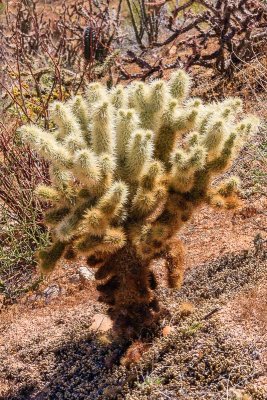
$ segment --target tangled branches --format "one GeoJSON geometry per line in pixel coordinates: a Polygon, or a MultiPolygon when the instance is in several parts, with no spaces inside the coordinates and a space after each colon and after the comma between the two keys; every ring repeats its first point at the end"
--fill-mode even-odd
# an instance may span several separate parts
{"type": "MultiPolygon", "coordinates": [[[[200,66],[204,68],[210,68],[223,75],[231,78],[235,69],[244,62],[249,62],[261,53],[267,37],[267,4],[259,0],[187,0],[172,9],[166,7],[167,1],[153,3],[153,12],[147,13],[151,18],[157,14],[158,25],[153,38],[147,31],[149,25],[142,23],[142,18],[138,29],[136,21],[131,14],[131,19],[137,42],[142,50],[141,55],[127,53],[131,62],[136,64],[142,69],[143,73],[136,76],[145,79],[153,73],[159,73],[163,70],[180,66],[187,70],[193,66],[200,66]],[[170,53],[176,58],[169,63],[162,63],[162,56],[170,53]],[[154,65],[147,61],[149,54],[153,56],[158,55],[157,60],[154,65]],[[148,39],[145,47],[143,37],[145,33],[148,39]],[[147,26],[146,30],[143,25],[147,26]]],[[[122,73],[126,77],[128,73],[122,73]]],[[[133,74],[132,78],[137,77],[133,74]]]]}
{"type": "Polygon", "coordinates": [[[200,65],[207,68],[214,68],[221,73],[231,75],[236,65],[243,61],[249,61],[254,57],[255,51],[265,42],[267,35],[267,7],[260,0],[218,0],[214,1],[206,0],[189,0],[182,5],[174,9],[168,23],[168,29],[174,33],[161,43],[156,43],[157,46],[166,45],[175,41],[179,49],[181,45],[185,44],[191,48],[191,54],[188,55],[186,62],[187,68],[192,65],[200,65]],[[193,12],[193,6],[198,5],[198,12],[193,12]],[[179,17],[183,12],[183,24],[179,17]],[[186,32],[186,39],[182,40],[181,39],[186,32]]]}
{"type": "Polygon", "coordinates": [[[23,0],[18,2],[7,4],[1,18],[0,29],[0,48],[1,72],[0,90],[4,99],[4,109],[11,109],[22,121],[35,122],[40,119],[44,121],[44,125],[48,127],[48,107],[51,100],[66,100],[72,92],[76,93],[84,85],[85,81],[94,79],[98,74],[96,69],[113,53],[112,44],[118,37],[118,30],[121,8],[121,0],[115,8],[110,6],[110,1],[95,1],[86,6],[82,0],[65,4],[54,5],[53,10],[49,4],[41,4],[36,0],[23,0]],[[85,51],[86,46],[85,39],[83,44],[84,29],[86,29],[94,33],[94,46],[85,51]]]}

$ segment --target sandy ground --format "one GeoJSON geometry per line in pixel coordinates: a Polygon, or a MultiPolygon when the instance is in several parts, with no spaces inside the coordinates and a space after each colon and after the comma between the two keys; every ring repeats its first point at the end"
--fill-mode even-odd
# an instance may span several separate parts
{"type": "MultiPolygon", "coordinates": [[[[89,329],[95,314],[105,312],[104,308],[96,302],[97,296],[94,281],[84,284],[74,279],[77,265],[64,265],[35,293],[31,293],[12,306],[2,307],[0,329],[0,357],[3,361],[0,370],[0,399],[56,399],[57,390],[54,388],[40,397],[35,396],[53,381],[51,370],[57,366],[57,351],[72,343],[78,342],[83,355],[81,360],[91,364],[92,345],[96,350],[96,354],[101,353],[101,362],[95,366],[96,360],[92,360],[92,365],[96,370],[96,375],[100,373],[106,356],[111,350],[104,347],[89,329]],[[60,289],[55,296],[43,296],[44,290],[54,285],[60,289]],[[85,345],[87,339],[90,344],[85,345]]],[[[228,254],[239,254],[244,250],[252,251],[254,238],[259,232],[264,238],[266,223],[263,213],[266,206],[266,198],[262,197],[255,201],[252,206],[245,202],[240,209],[232,212],[216,212],[205,206],[193,218],[192,222],[180,233],[186,245],[187,255],[186,262],[187,274],[190,282],[190,273],[194,275],[197,268],[201,271],[211,262],[216,264],[216,260],[220,260],[228,254]]],[[[231,295],[223,300],[217,316],[218,326],[225,328],[233,343],[242,341],[242,346],[253,346],[259,354],[262,365],[266,364],[266,290],[264,278],[267,274],[260,272],[260,279],[252,279],[245,292],[239,281],[235,291],[231,289],[231,295]]],[[[163,287],[163,303],[167,300],[175,315],[184,296],[183,291],[172,292],[163,287]]],[[[80,385],[82,390],[78,395],[75,386],[71,385],[69,394],[61,390],[58,398],[78,398],[91,399],[87,388],[80,385]]],[[[214,294],[202,304],[198,287],[193,297],[199,311],[204,310],[216,301],[214,294]]],[[[143,399],[143,385],[134,396],[134,391],[127,394],[129,399],[143,399]]],[[[256,381],[259,387],[265,387],[267,377],[261,372],[256,381]]],[[[199,398],[216,399],[216,395],[202,386],[206,397],[199,393],[199,398]]],[[[255,257],[255,269],[262,270],[266,264],[263,255],[258,265],[255,257]]],[[[180,319],[171,322],[178,330],[181,323],[180,319]]],[[[106,397],[102,394],[93,398],[124,398],[116,394],[115,397],[106,397]]],[[[207,291],[213,286],[207,278],[207,291]]],[[[72,348],[67,361],[74,356],[72,348]]],[[[188,397],[193,396],[188,388],[188,397]]],[[[226,282],[232,276],[225,276],[226,282]]],[[[109,375],[109,379],[114,380],[114,376],[109,375]]],[[[162,345],[160,337],[156,340],[162,345]]]]}
{"type": "Polygon", "coordinates": [[[184,242],[186,247],[186,267],[189,268],[216,258],[228,253],[234,253],[242,250],[251,248],[253,240],[256,234],[260,233],[264,236],[266,235],[267,219],[265,212],[267,208],[267,199],[265,196],[253,201],[244,201],[241,207],[234,211],[224,210],[216,211],[206,206],[202,207],[193,217],[189,224],[185,227],[180,236],[184,242]]]}

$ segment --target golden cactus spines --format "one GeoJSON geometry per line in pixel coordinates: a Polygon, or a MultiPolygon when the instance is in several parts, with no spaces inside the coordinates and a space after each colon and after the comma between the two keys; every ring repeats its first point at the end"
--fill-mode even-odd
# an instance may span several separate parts
{"type": "Polygon", "coordinates": [[[102,101],[106,98],[106,89],[102,84],[97,82],[93,82],[88,85],[85,98],[88,104],[89,111],[90,110],[92,110],[92,108],[97,102],[102,101]]]}
{"type": "Polygon", "coordinates": [[[99,155],[102,153],[106,153],[113,154],[115,143],[114,127],[113,114],[112,106],[109,101],[105,100],[106,101],[101,102],[96,105],[93,113],[92,122],[92,148],[97,155],[99,155]]]}
{"type": "Polygon", "coordinates": [[[117,109],[127,108],[127,103],[128,97],[127,93],[122,85],[117,85],[117,86],[113,88],[110,92],[110,98],[111,104],[117,109]]]}
{"type": "Polygon", "coordinates": [[[78,120],[68,104],[64,104],[58,101],[51,106],[51,115],[53,120],[58,127],[58,130],[56,131],[58,139],[65,139],[68,135],[72,135],[77,138],[82,137],[81,126],[78,120]]]}
{"type": "Polygon", "coordinates": [[[54,188],[50,186],[42,185],[38,185],[35,191],[38,197],[42,198],[44,200],[54,202],[59,202],[61,198],[60,192],[54,188]]]}
{"type": "Polygon", "coordinates": [[[179,101],[179,103],[184,101],[187,97],[189,94],[190,89],[191,85],[191,80],[188,74],[187,74],[182,70],[178,70],[174,73],[173,73],[169,82],[170,92],[171,96],[179,101]]]}
{"type": "Polygon", "coordinates": [[[138,127],[139,120],[136,111],[133,109],[119,109],[116,122],[116,154],[118,159],[118,163],[124,164],[126,157],[126,150],[128,146],[130,140],[134,132],[138,127]]]}
{"type": "Polygon", "coordinates": [[[78,95],[71,99],[70,106],[81,128],[83,138],[87,145],[90,145],[91,141],[90,129],[89,125],[91,121],[90,116],[90,115],[86,101],[81,95],[78,95]]]}
{"type": "Polygon", "coordinates": [[[127,149],[126,159],[127,177],[130,181],[136,181],[139,179],[147,164],[151,159],[153,152],[153,143],[152,138],[153,134],[152,131],[137,129],[133,134],[127,149]]]}
{"type": "Polygon", "coordinates": [[[256,129],[259,123],[256,117],[250,116],[242,119],[242,101],[236,98],[205,104],[200,98],[189,98],[191,79],[184,71],[178,70],[170,78],[168,82],[161,80],[150,83],[136,82],[127,86],[119,85],[108,91],[101,83],[91,83],[84,96],[75,96],[65,104],[58,102],[51,106],[53,123],[57,126],[49,132],[35,125],[28,125],[20,128],[20,135],[23,140],[50,163],[51,186],[39,186],[36,193],[45,201],[51,203],[51,208],[45,214],[44,219],[51,232],[52,245],[38,254],[42,271],[50,272],[70,248],[72,253],[86,256],[88,264],[95,269],[101,301],[107,304],[117,332],[127,335],[137,335],[151,328],[159,316],[159,306],[155,290],[158,282],[150,266],[155,257],[165,257],[169,287],[181,286],[184,268],[182,246],[174,237],[201,204],[206,203],[218,208],[231,208],[238,205],[239,180],[235,177],[222,178],[216,186],[212,181],[228,170],[243,144],[256,129]]]}

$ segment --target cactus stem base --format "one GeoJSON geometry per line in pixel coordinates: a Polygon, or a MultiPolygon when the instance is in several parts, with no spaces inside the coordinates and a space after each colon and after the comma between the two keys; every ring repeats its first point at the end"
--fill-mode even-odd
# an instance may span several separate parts
{"type": "Polygon", "coordinates": [[[147,335],[155,329],[160,315],[160,307],[155,292],[157,284],[154,274],[150,268],[150,263],[140,259],[137,255],[133,247],[129,244],[108,259],[106,264],[101,268],[109,272],[107,279],[101,281],[97,288],[100,293],[99,300],[109,306],[108,313],[113,321],[115,334],[126,338],[130,338],[147,335]]]}

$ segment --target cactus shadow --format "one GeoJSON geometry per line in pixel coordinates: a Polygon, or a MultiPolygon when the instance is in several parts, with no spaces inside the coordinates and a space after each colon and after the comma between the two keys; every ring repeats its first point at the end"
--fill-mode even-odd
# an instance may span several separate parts
{"type": "MultiPolygon", "coordinates": [[[[38,393],[26,398],[31,400],[66,399],[96,399],[102,396],[108,385],[108,378],[119,365],[120,359],[122,355],[127,347],[127,343],[120,344],[113,342],[107,345],[101,343],[93,333],[90,337],[83,338],[63,344],[54,351],[54,370],[50,371],[49,375],[46,379],[47,383],[45,387],[38,393]]],[[[22,398],[16,398],[16,400],[22,400],[22,398]]]]}

